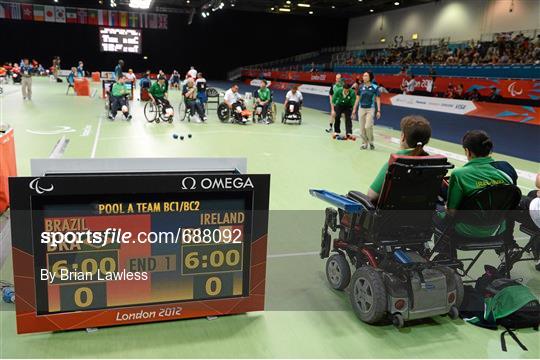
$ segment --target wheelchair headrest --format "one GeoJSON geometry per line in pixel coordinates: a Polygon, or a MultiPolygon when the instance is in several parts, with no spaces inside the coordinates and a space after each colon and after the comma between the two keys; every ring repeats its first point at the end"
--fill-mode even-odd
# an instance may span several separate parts
{"type": "Polygon", "coordinates": [[[448,162],[446,157],[440,155],[422,156],[408,156],[393,154],[389,160],[389,166],[378,203],[378,208],[383,209],[426,210],[435,208],[436,201],[444,178],[450,168],[454,166],[448,162]]]}

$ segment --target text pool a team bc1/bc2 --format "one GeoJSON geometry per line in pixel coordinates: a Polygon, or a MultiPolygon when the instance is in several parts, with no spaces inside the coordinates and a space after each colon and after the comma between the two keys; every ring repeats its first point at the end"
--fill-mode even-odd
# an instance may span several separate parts
{"type": "Polygon", "coordinates": [[[18,333],[64,330],[239,313],[263,310],[264,306],[269,190],[270,176],[210,173],[176,174],[139,174],[54,175],[36,178],[22,177],[10,179],[12,219],[14,276],[17,292],[16,312],[18,333]]]}

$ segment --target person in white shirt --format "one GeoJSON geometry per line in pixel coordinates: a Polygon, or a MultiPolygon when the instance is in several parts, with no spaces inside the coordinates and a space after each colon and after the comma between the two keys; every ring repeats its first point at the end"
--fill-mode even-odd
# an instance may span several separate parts
{"type": "Polygon", "coordinates": [[[131,83],[131,85],[134,89],[136,86],[136,76],[132,69],[129,69],[128,73],[126,74],[125,75],[127,82],[131,83]]]}
{"type": "Polygon", "coordinates": [[[233,84],[230,89],[225,92],[224,98],[224,102],[229,108],[229,109],[233,110],[235,117],[245,123],[247,122],[247,119],[243,116],[241,114],[246,108],[243,100],[241,96],[238,92],[239,88],[237,84],[233,84]]]}
{"type": "Polygon", "coordinates": [[[301,107],[303,101],[303,97],[301,92],[298,89],[298,85],[294,85],[292,89],[287,92],[284,107],[288,113],[298,113],[301,107]],[[293,111],[290,111],[290,106],[292,106],[293,111]]]}
{"type": "Polygon", "coordinates": [[[194,79],[197,77],[197,73],[198,73],[193,66],[191,66],[189,71],[187,72],[186,77],[186,78],[190,77],[194,79]]]}

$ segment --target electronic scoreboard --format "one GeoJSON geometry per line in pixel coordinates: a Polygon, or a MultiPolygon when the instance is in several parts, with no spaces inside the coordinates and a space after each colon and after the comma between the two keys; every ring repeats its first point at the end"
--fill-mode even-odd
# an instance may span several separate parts
{"type": "Polygon", "coordinates": [[[10,178],[13,259],[18,333],[64,330],[238,313],[263,310],[264,304],[269,185],[269,175],[155,173],[145,174],[66,175],[10,178]]]}

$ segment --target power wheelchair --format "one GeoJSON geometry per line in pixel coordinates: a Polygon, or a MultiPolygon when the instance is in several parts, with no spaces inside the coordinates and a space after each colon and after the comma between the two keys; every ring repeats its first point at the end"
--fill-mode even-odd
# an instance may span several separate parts
{"type": "Polygon", "coordinates": [[[391,318],[394,325],[399,328],[404,326],[405,321],[448,314],[453,320],[459,316],[458,308],[464,295],[462,280],[456,272],[449,267],[431,262],[423,256],[433,235],[432,218],[435,212],[437,199],[444,176],[453,167],[444,156],[415,157],[392,155],[378,204],[371,203],[367,196],[359,192],[351,191],[345,196],[322,190],[310,190],[311,195],[330,203],[336,207],[326,208],[321,243],[320,257],[326,260],[326,278],[334,290],[344,290],[349,286],[349,298],[354,312],[359,319],[370,324],[382,323],[391,318]],[[352,277],[349,262],[356,268],[352,277]],[[338,235],[332,240],[333,234],[338,235]]]}
{"type": "MultiPolygon", "coordinates": [[[[108,88],[105,92],[105,108],[106,116],[112,115],[111,110],[113,105],[112,103],[113,99],[110,93],[110,88],[108,88]]],[[[126,118],[126,120],[130,121],[131,119],[131,110],[129,98],[129,95],[125,94],[124,97],[125,103],[128,109],[128,113],[130,114],[130,117],[126,118]]],[[[114,114],[113,118],[115,118],[118,111],[121,111],[121,109],[117,109],[116,113],[114,114]]]]}

